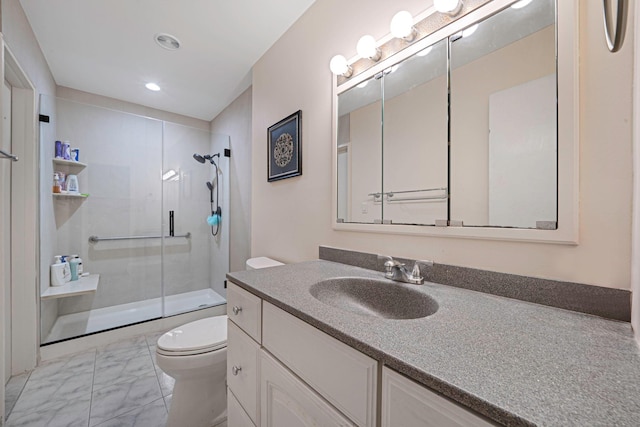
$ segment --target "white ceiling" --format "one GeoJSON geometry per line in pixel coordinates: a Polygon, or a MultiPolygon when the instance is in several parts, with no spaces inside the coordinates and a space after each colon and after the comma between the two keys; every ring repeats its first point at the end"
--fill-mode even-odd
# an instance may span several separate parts
{"type": "Polygon", "coordinates": [[[304,12],[314,0],[44,0],[20,0],[57,84],[76,89],[205,120],[211,120],[251,84],[251,67],[266,51],[304,12]],[[180,40],[182,47],[176,51],[169,51],[158,46],[154,40],[154,35],[160,32],[172,34],[180,40]],[[159,92],[148,91],[143,85],[152,80],[163,89],[159,92]]]}

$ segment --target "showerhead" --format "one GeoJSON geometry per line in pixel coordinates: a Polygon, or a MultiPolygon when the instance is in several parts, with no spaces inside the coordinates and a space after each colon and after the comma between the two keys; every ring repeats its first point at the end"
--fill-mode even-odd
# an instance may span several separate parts
{"type": "Polygon", "coordinates": [[[220,155],[221,154],[217,153],[212,155],[211,154],[205,155],[203,156],[198,154],[194,154],[193,157],[196,160],[201,163],[205,163],[206,159],[210,161],[210,163],[215,165],[215,163],[213,159],[215,157],[219,157],[220,155]]]}
{"type": "Polygon", "coordinates": [[[207,188],[211,191],[213,190],[213,186],[211,182],[206,182],[207,188]]]}

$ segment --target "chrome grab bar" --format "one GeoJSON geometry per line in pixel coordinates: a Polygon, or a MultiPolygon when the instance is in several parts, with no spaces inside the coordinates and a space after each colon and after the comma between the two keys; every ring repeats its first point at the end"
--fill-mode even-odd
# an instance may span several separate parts
{"type": "Polygon", "coordinates": [[[2,150],[0,150],[0,155],[4,156],[2,157],[0,157],[0,159],[9,159],[15,162],[19,160],[18,157],[12,154],[6,152],[2,150]]]}
{"type": "Polygon", "coordinates": [[[132,236],[110,237],[106,237],[90,236],[88,240],[91,243],[96,243],[102,241],[130,240],[151,239],[156,239],[164,237],[165,238],[187,238],[187,239],[191,238],[191,234],[192,233],[188,232],[182,235],[168,236],[156,235],[158,236],[132,236]]]}
{"type": "Polygon", "coordinates": [[[382,197],[386,196],[388,202],[414,201],[429,200],[444,200],[448,199],[448,194],[433,196],[417,196],[411,197],[393,198],[397,194],[402,194],[423,192],[440,191],[448,191],[448,187],[439,187],[437,188],[433,188],[413,190],[395,191],[382,192],[374,193],[369,193],[368,196],[373,196],[375,202],[380,202],[382,197]]]}

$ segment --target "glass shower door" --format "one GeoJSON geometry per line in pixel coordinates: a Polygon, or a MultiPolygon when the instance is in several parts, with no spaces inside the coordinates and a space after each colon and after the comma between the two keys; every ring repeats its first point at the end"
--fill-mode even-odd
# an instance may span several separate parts
{"type": "Polygon", "coordinates": [[[224,150],[229,148],[229,137],[225,135],[213,135],[209,131],[165,122],[162,179],[164,199],[162,211],[164,227],[169,236],[164,238],[163,253],[164,317],[226,303],[225,276],[229,269],[229,163],[224,150]]]}
{"type": "Polygon", "coordinates": [[[162,121],[62,99],[44,99],[42,105],[48,109],[42,113],[50,116],[50,122],[43,124],[41,147],[41,279],[41,343],[49,343],[162,317],[162,186],[158,179],[162,163],[162,121]],[[89,275],[67,285],[57,287],[51,286],[49,268],[54,255],[76,255],[83,259],[83,269],[89,275]],[[51,184],[55,172],[66,179],[71,175],[78,177],[79,193],[51,194],[51,184]],[[79,149],[79,162],[55,158],[55,140],[69,141],[71,147],[79,149]],[[90,287],[86,292],[74,292],[85,286],[90,287]],[[89,282],[98,284],[92,290],[89,282]]]}

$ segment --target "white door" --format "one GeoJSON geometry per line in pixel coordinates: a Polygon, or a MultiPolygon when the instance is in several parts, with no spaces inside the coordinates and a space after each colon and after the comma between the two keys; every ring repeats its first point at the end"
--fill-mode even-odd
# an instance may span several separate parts
{"type": "MultiPolygon", "coordinates": [[[[4,377],[6,383],[11,377],[12,350],[11,345],[11,279],[10,262],[11,234],[10,230],[11,224],[11,207],[10,203],[11,187],[11,160],[3,159],[0,162],[0,280],[3,284],[0,289],[4,288],[4,305],[3,309],[4,335],[4,377]]],[[[11,86],[5,80],[2,89],[2,110],[3,130],[0,142],[0,149],[7,153],[11,153],[11,86]]]]}

